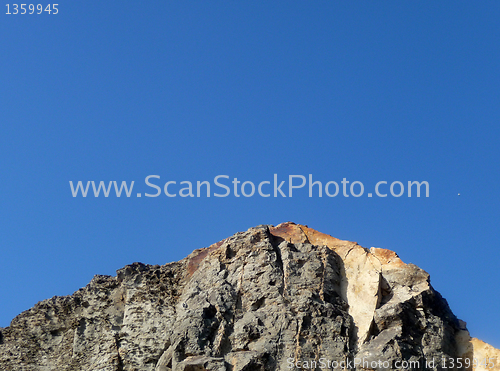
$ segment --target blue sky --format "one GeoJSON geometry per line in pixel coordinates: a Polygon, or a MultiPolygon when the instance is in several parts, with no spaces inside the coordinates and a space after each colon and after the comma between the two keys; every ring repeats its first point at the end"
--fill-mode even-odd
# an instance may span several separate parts
{"type": "Polygon", "coordinates": [[[157,265],[178,260],[197,249],[256,225],[295,221],[342,239],[396,251],[405,262],[416,264],[431,274],[431,283],[448,301],[456,315],[467,322],[471,334],[500,348],[498,223],[500,214],[499,137],[500,3],[492,1],[399,2],[263,1],[104,2],[60,1],[59,14],[7,15],[5,6],[0,21],[0,217],[0,297],[0,326],[6,327],[16,314],[53,295],[67,295],[86,285],[95,274],[115,275],[115,270],[136,261],[157,265]],[[363,181],[366,193],[360,197],[309,197],[305,189],[297,190],[293,197],[159,197],[144,197],[144,193],[156,193],[143,182],[147,175],[161,176],[154,182],[161,186],[167,181],[212,181],[217,174],[255,183],[272,180],[275,173],[283,181],[290,175],[313,175],[314,181],[363,181]],[[69,181],[135,181],[132,197],[72,197],[69,181]],[[366,197],[378,181],[415,181],[429,181],[430,197],[366,197]]]}

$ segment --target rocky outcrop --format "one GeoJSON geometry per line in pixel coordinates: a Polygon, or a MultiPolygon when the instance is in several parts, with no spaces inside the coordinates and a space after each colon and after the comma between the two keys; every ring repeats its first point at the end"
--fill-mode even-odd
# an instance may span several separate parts
{"type": "Polygon", "coordinates": [[[500,370],[500,350],[499,350],[484,342],[476,338],[472,338],[470,343],[473,356],[472,360],[475,366],[475,371],[496,371],[500,370]]]}
{"type": "Polygon", "coordinates": [[[111,371],[230,370],[351,369],[379,370],[388,369],[441,370],[445,361],[448,369],[472,369],[474,359],[490,358],[496,370],[499,351],[469,336],[464,323],[454,316],[445,300],[431,286],[426,272],[411,264],[404,264],[394,252],[376,248],[366,249],[353,242],[339,240],[301,225],[286,223],[274,227],[261,226],[239,233],[207,248],[197,250],[181,261],[160,266],[153,266],[135,263],[118,270],[116,277],[97,276],[85,287],[70,296],[49,298],[16,317],[8,328],[0,329],[0,369],[13,371],[92,370],[111,371]]]}

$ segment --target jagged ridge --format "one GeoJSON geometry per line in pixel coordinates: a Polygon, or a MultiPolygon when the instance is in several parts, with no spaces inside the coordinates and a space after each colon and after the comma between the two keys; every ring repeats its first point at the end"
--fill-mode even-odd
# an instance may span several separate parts
{"type": "Polygon", "coordinates": [[[445,300],[431,286],[426,272],[411,264],[404,264],[394,252],[377,248],[366,249],[353,242],[343,241],[294,223],[284,223],[277,226],[260,226],[237,234],[207,248],[197,250],[181,261],[160,266],[153,266],[135,263],[118,270],[116,277],[97,276],[84,288],[67,297],[55,297],[39,303],[14,319],[9,327],[0,331],[0,369],[5,370],[162,370],[289,370],[291,363],[325,360],[336,361],[362,359],[368,361],[387,361],[394,370],[397,361],[406,360],[422,366],[432,360],[493,357],[494,370],[500,369],[496,361],[499,351],[470,337],[463,323],[454,316],[445,300]]]}

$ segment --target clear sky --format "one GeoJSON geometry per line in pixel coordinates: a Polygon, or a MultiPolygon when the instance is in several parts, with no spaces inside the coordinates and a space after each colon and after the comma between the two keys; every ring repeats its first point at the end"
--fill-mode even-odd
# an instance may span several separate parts
{"type": "Polygon", "coordinates": [[[67,295],[86,285],[95,274],[115,275],[115,270],[136,261],[156,265],[178,260],[195,250],[256,225],[295,221],[342,239],[396,251],[405,262],[416,264],[430,273],[433,286],[447,299],[455,314],[468,323],[471,334],[500,348],[499,306],[500,258],[499,233],[500,201],[499,151],[500,85],[500,3],[496,1],[357,1],[112,1],[100,2],[60,0],[57,14],[7,15],[5,3],[0,18],[0,288],[0,326],[6,327],[14,316],[53,295],[67,295]],[[181,197],[144,197],[157,191],[144,183],[147,175],[159,175],[149,181],[161,187],[171,179],[171,192],[179,191],[181,181],[212,181],[217,174],[243,181],[272,181],[275,173],[281,182],[291,175],[313,176],[314,181],[361,181],[366,188],[362,197],[308,197],[307,188],[295,190],[293,197],[181,197]],[[68,181],[135,181],[132,197],[73,197],[68,181]],[[367,197],[379,180],[388,182],[381,191],[388,194],[391,182],[428,181],[431,197],[367,197]]]}

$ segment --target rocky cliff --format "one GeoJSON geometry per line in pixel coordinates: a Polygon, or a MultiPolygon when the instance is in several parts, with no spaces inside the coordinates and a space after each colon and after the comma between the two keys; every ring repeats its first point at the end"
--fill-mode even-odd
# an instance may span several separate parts
{"type": "Polygon", "coordinates": [[[500,351],[476,339],[471,339],[464,323],[454,316],[447,303],[431,286],[427,272],[411,264],[404,264],[394,252],[376,248],[366,249],[353,242],[339,240],[301,225],[285,223],[275,227],[261,226],[239,233],[207,248],[197,250],[181,261],[160,266],[135,263],[117,271],[117,277],[97,276],[84,288],[67,297],[56,297],[43,301],[16,317],[8,328],[0,329],[0,369],[30,371],[97,370],[108,371],[143,370],[167,371],[224,370],[240,371],[249,370],[332,369],[383,370],[387,369],[434,370],[451,369],[500,370],[500,351]]]}

